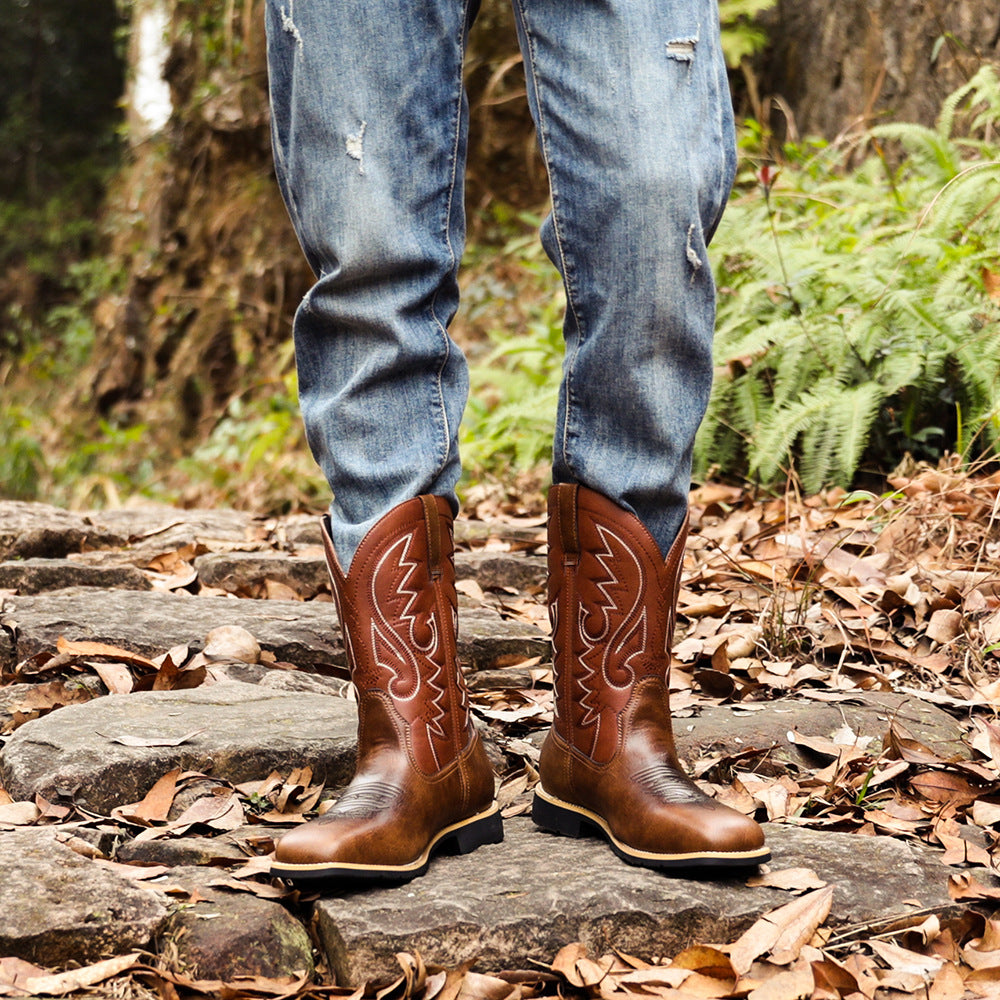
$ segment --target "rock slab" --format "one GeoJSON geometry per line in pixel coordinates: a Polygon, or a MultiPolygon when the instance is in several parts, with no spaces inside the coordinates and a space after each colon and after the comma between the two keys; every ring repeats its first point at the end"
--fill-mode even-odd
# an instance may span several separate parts
{"type": "Polygon", "coordinates": [[[357,722],[355,705],[343,699],[321,695],[281,692],[238,682],[224,682],[191,690],[110,695],[83,704],[71,705],[19,727],[0,752],[0,783],[16,800],[31,799],[37,792],[50,799],[72,795],[78,803],[95,812],[107,814],[113,807],[140,800],[160,776],[173,768],[199,770],[234,783],[264,778],[273,770],[287,772],[292,766],[312,766],[315,777],[328,784],[346,783],[353,769],[357,722]],[[189,734],[189,738],[177,746],[126,746],[113,740],[121,736],[147,741],[176,739],[189,734]]]}
{"type": "MultiPolygon", "coordinates": [[[[425,961],[449,967],[475,961],[481,969],[526,968],[537,962],[549,963],[563,945],[579,940],[599,956],[614,947],[644,957],[671,955],[694,943],[731,942],[763,914],[793,898],[777,889],[747,888],[742,879],[696,881],[668,877],[618,861],[600,839],[561,839],[537,829],[526,817],[505,821],[505,843],[483,847],[464,857],[438,857],[425,876],[401,887],[372,889],[323,897],[316,905],[319,933],[337,982],[345,985],[399,975],[394,953],[419,951],[425,961]]],[[[773,857],[771,868],[808,867],[836,888],[828,926],[840,926],[893,915],[904,916],[923,906],[942,913],[962,909],[950,900],[947,890],[948,869],[936,862],[932,854],[893,839],[814,831],[777,825],[766,830],[773,857]]]]}
{"type": "Polygon", "coordinates": [[[58,841],[52,828],[19,829],[0,834],[0,869],[4,873],[0,883],[0,955],[17,957],[46,967],[63,967],[72,962],[87,963],[148,946],[168,918],[167,898],[153,889],[142,886],[77,853],[58,841]]]}
{"type": "Polygon", "coordinates": [[[96,524],[91,517],[66,511],[49,505],[17,501],[0,501],[0,559],[57,558],[88,548],[116,547],[125,543],[125,537],[112,528],[96,524]]]}
{"type": "MultiPolygon", "coordinates": [[[[225,625],[243,626],[276,659],[310,669],[319,669],[346,661],[332,604],[326,603],[247,599],[154,592],[110,591],[81,588],[7,600],[0,612],[0,669],[12,669],[15,664],[41,651],[54,651],[60,635],[71,641],[89,640],[116,645],[149,656],[157,656],[177,645],[202,643],[210,629],[225,625]]],[[[497,612],[482,607],[462,614],[458,647],[462,664],[480,670],[511,658],[549,655],[549,639],[530,623],[502,619],[497,612]]]]}
{"type": "Polygon", "coordinates": [[[153,589],[150,581],[139,569],[128,565],[100,566],[77,561],[58,559],[31,558],[17,561],[0,562],[0,589],[16,591],[21,594],[34,594],[70,587],[88,587],[145,591],[153,589]]]}
{"type": "Polygon", "coordinates": [[[846,725],[861,739],[866,739],[869,752],[877,755],[892,724],[896,724],[944,758],[954,757],[969,758],[969,749],[963,740],[963,728],[950,714],[925,701],[892,692],[858,692],[836,702],[820,702],[800,697],[791,697],[753,707],[760,710],[751,711],[740,705],[706,706],[694,718],[674,718],[674,734],[685,758],[694,760],[704,753],[721,750],[732,753],[741,749],[773,747],[777,760],[811,766],[825,761],[788,739],[790,734],[827,737],[846,725]]]}
{"type": "MultiPolygon", "coordinates": [[[[91,589],[72,589],[36,596],[23,596],[7,601],[0,616],[0,633],[7,632],[13,641],[16,662],[42,651],[53,650],[60,635],[71,641],[86,640],[113,644],[147,656],[157,656],[177,645],[203,643],[209,630],[223,625],[242,626],[256,638],[261,647],[273,653],[278,660],[309,666],[343,662],[343,650],[334,628],[335,620],[331,605],[289,601],[243,600],[158,592],[98,591],[91,589]]],[[[13,661],[0,666],[13,667],[13,661]]]]}
{"type": "Polygon", "coordinates": [[[168,919],[158,943],[160,952],[171,971],[196,979],[227,982],[249,976],[277,979],[281,977],[311,975],[313,971],[312,945],[305,927],[277,902],[259,898],[249,893],[225,887],[232,880],[210,869],[182,867],[169,872],[168,884],[197,892],[196,902],[180,908],[168,919]]]}

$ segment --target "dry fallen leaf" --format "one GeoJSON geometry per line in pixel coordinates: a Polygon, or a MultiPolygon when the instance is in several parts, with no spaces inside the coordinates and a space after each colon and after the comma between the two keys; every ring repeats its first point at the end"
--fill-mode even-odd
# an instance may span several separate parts
{"type": "Polygon", "coordinates": [[[588,949],[582,944],[577,942],[565,946],[558,952],[551,965],[552,971],[563,975],[570,984],[579,988],[597,985],[607,974],[609,966],[607,963],[603,966],[592,961],[588,955],[588,949]]]}
{"type": "Polygon", "coordinates": [[[113,661],[105,662],[98,660],[92,660],[87,663],[96,673],[111,694],[128,694],[133,690],[134,680],[131,673],[125,664],[113,661]]]}
{"type": "Polygon", "coordinates": [[[177,790],[177,783],[181,773],[180,768],[176,768],[161,777],[140,802],[118,807],[111,814],[133,822],[152,823],[166,821],[177,790]]]}
{"type": "Polygon", "coordinates": [[[747,1000],[798,1000],[814,996],[815,981],[813,971],[807,963],[800,963],[795,968],[781,972],[770,978],[761,986],[752,990],[747,996],[747,1000]]]}
{"type": "Polygon", "coordinates": [[[144,656],[116,646],[97,642],[85,641],[70,641],[61,636],[57,640],[57,649],[61,654],[77,657],[106,657],[112,660],[155,669],[155,664],[151,660],[144,656]]]}
{"type": "Polygon", "coordinates": [[[955,965],[949,963],[942,966],[934,978],[927,995],[928,1000],[962,1000],[966,995],[966,987],[962,977],[955,965]]]}
{"type": "Polygon", "coordinates": [[[141,958],[140,953],[131,953],[95,963],[91,965],[61,973],[41,975],[28,978],[24,981],[24,986],[31,994],[47,996],[59,996],[87,988],[138,966],[141,958]]]}
{"type": "Polygon", "coordinates": [[[0,824],[19,826],[32,824],[40,817],[40,811],[34,802],[20,801],[0,805],[0,824]]]}
{"type": "Polygon", "coordinates": [[[0,995],[9,995],[26,996],[29,992],[25,984],[26,980],[50,974],[47,970],[15,957],[0,958],[0,995]],[[10,987],[9,991],[3,988],[10,987]]]}
{"type": "Polygon", "coordinates": [[[747,886],[752,888],[765,887],[775,888],[799,893],[825,887],[828,883],[822,879],[811,869],[798,867],[767,872],[750,877],[746,882],[747,886]]]}
{"type": "Polygon", "coordinates": [[[170,868],[164,865],[133,865],[100,858],[94,859],[100,866],[125,877],[140,881],[159,877],[170,872],[170,868]]]}
{"type": "Polygon", "coordinates": [[[789,964],[797,958],[801,950],[829,914],[834,891],[833,885],[813,891],[761,917],[732,945],[727,949],[734,969],[739,976],[749,972],[754,960],[770,952],[775,964],[789,964]]]}
{"type": "Polygon", "coordinates": [[[205,729],[198,729],[177,737],[156,736],[152,737],[138,737],[127,735],[110,735],[98,732],[97,734],[113,742],[134,748],[167,747],[179,746],[191,740],[202,733],[205,729]]]}
{"type": "Polygon", "coordinates": [[[994,886],[984,886],[968,873],[962,872],[950,876],[948,883],[949,895],[953,900],[986,901],[1000,901],[1000,887],[994,886]]]}
{"type": "Polygon", "coordinates": [[[873,939],[867,942],[868,946],[894,970],[901,972],[923,976],[939,971],[945,961],[935,956],[922,955],[916,952],[903,948],[892,942],[877,939],[873,939]]]}

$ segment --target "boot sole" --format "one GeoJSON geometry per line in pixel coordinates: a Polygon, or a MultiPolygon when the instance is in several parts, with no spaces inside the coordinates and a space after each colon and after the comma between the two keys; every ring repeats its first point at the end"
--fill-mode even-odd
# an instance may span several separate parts
{"type": "Polygon", "coordinates": [[[596,813],[557,798],[538,786],[535,790],[532,806],[532,818],[536,825],[554,833],[578,839],[594,831],[604,837],[615,854],[629,864],[666,871],[686,871],[753,868],[770,860],[771,854],[766,845],[750,851],[730,852],[705,851],[701,852],[661,853],[648,852],[629,847],[614,836],[605,820],[596,813]]]}
{"type": "Polygon", "coordinates": [[[300,884],[333,881],[380,883],[395,883],[407,881],[425,874],[432,856],[447,848],[462,856],[486,844],[502,842],[504,834],[498,806],[494,803],[488,810],[449,826],[438,833],[419,857],[404,866],[326,862],[299,864],[272,861],[269,874],[300,884]]]}

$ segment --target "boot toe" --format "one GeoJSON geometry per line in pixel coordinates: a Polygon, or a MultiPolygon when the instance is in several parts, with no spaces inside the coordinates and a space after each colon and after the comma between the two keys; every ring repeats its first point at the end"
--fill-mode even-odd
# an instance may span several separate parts
{"type": "Polygon", "coordinates": [[[710,800],[688,807],[672,806],[662,817],[652,816],[643,841],[641,853],[670,862],[737,867],[755,865],[765,862],[770,858],[762,828],[755,820],[724,805],[710,800]]]}

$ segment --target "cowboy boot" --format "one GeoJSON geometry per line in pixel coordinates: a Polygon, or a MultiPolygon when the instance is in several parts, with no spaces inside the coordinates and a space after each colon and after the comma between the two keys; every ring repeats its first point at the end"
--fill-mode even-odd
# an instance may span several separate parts
{"type": "Polygon", "coordinates": [[[541,827],[574,837],[591,828],[603,835],[617,855],[629,863],[664,870],[749,867],[770,859],[759,824],[709,797],[686,776],[676,755],[668,703],[668,676],[680,572],[687,529],[687,521],[664,561],[657,544],[640,520],[598,493],[579,485],[556,485],[549,495],[549,605],[553,631],[555,702],[554,723],[541,749],[540,776],[533,803],[533,820],[541,827]]]}
{"type": "Polygon", "coordinates": [[[471,718],[467,690],[456,658],[456,601],[451,510],[444,497],[419,496],[394,508],[374,525],[360,544],[346,575],[339,566],[325,521],[324,541],[352,679],[357,691],[359,729],[356,773],[337,803],[321,817],[287,833],[277,843],[271,873],[299,882],[338,879],[402,881],[425,873],[431,853],[450,844],[461,854],[503,839],[502,824],[494,796],[493,772],[471,718]]]}

